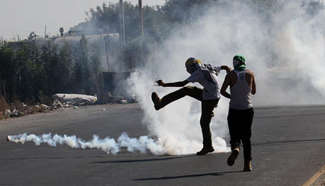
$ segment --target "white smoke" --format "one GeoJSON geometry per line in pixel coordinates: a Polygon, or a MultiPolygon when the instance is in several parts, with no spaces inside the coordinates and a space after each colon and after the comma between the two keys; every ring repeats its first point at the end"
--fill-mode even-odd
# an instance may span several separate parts
{"type": "MultiPolygon", "coordinates": [[[[245,1],[221,1],[217,6],[213,6],[201,17],[195,22],[187,25],[174,28],[172,34],[163,45],[152,49],[152,54],[144,67],[138,69],[130,79],[130,92],[136,95],[141,106],[145,113],[143,122],[147,125],[152,135],[156,135],[165,149],[169,154],[183,154],[192,153],[202,148],[202,138],[199,124],[200,112],[200,102],[190,98],[179,100],[167,106],[158,112],[154,110],[150,95],[154,90],[161,97],[177,89],[178,88],[163,88],[152,85],[154,81],[160,79],[169,82],[182,81],[188,77],[183,64],[188,57],[196,57],[207,63],[232,66],[232,57],[236,54],[243,54],[246,58],[248,68],[255,73],[257,85],[257,94],[254,98],[254,106],[310,104],[324,104],[325,90],[325,66],[323,62],[325,56],[324,23],[325,14],[323,9],[315,15],[310,15],[303,6],[303,1],[279,1],[274,11],[258,9],[245,1]]],[[[226,118],[228,107],[228,100],[222,97],[215,111],[215,116],[211,123],[214,148],[220,152],[228,150],[226,142],[228,131],[226,118]]],[[[224,73],[220,75],[219,84],[223,83],[224,73]]]]}
{"type": "MultiPolygon", "coordinates": [[[[138,101],[145,114],[143,120],[152,135],[157,137],[157,141],[147,137],[143,136],[138,139],[125,137],[121,137],[116,141],[110,138],[101,139],[94,137],[92,141],[86,142],[76,137],[42,137],[22,135],[12,139],[32,140],[35,144],[46,143],[52,146],[59,144],[66,144],[74,148],[97,148],[109,153],[116,153],[123,147],[130,151],[150,152],[154,154],[185,154],[194,153],[202,148],[202,136],[199,122],[201,106],[199,102],[190,98],[181,99],[167,106],[159,111],[155,111],[151,99],[151,92],[155,91],[162,97],[178,88],[164,88],[153,86],[155,80],[161,79],[166,82],[181,81],[187,78],[189,74],[185,72],[184,61],[189,57],[197,57],[205,63],[210,63],[216,65],[232,65],[232,57],[236,54],[243,54],[246,58],[248,68],[255,73],[257,85],[257,94],[254,98],[254,106],[286,105],[307,104],[325,104],[325,66],[323,61],[325,57],[325,41],[324,37],[325,29],[325,13],[323,8],[315,15],[308,14],[302,0],[292,1],[279,0],[274,10],[260,9],[244,1],[232,1],[220,0],[217,6],[212,6],[195,22],[174,28],[171,36],[161,45],[152,48],[151,55],[145,66],[140,68],[131,76],[128,87],[131,95],[136,95],[138,101]]],[[[215,116],[211,123],[213,145],[217,152],[224,152],[229,150],[226,143],[228,132],[226,117],[228,108],[228,100],[222,97],[215,111],[215,116]]],[[[221,86],[225,73],[221,73],[218,81],[221,86]]]]}
{"type": "Polygon", "coordinates": [[[130,138],[126,133],[122,133],[120,137],[116,140],[112,138],[107,137],[102,139],[95,135],[93,137],[91,141],[86,141],[76,136],[71,136],[65,135],[61,136],[57,134],[53,135],[53,137],[51,133],[39,135],[32,134],[28,134],[24,133],[25,134],[13,135],[7,137],[8,141],[14,142],[15,143],[19,143],[23,144],[27,142],[32,142],[38,146],[42,144],[46,144],[52,147],[56,147],[58,144],[63,145],[64,144],[72,148],[81,149],[96,149],[101,150],[109,154],[116,154],[125,148],[129,152],[138,152],[145,153],[149,152],[153,154],[158,155],[165,154],[163,147],[153,139],[146,136],[142,136],[138,138],[130,138]]]}
{"type": "MultiPolygon", "coordinates": [[[[148,128],[151,134],[157,136],[160,143],[168,154],[178,155],[183,154],[190,154],[202,149],[202,141],[201,130],[199,122],[200,116],[200,102],[187,98],[179,100],[167,106],[159,111],[155,111],[151,99],[151,92],[156,89],[159,95],[164,95],[160,92],[166,93],[166,89],[170,92],[176,89],[171,88],[162,88],[154,87],[152,77],[147,77],[148,73],[134,73],[131,78],[134,84],[130,85],[134,94],[135,93],[138,98],[139,103],[145,112],[144,121],[148,128]]],[[[214,122],[212,126],[213,132],[213,141],[216,152],[224,152],[229,150],[226,145],[226,142],[220,136],[225,136],[226,132],[222,126],[214,122]]],[[[216,108],[215,116],[216,120],[225,125],[225,119],[226,108],[216,108]]]]}

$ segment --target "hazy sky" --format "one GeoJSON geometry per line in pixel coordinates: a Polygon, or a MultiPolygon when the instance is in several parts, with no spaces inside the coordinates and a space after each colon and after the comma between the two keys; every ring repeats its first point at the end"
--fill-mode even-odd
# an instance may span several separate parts
{"type": "MultiPolygon", "coordinates": [[[[115,3],[119,0],[0,0],[0,39],[12,39],[18,36],[25,38],[29,33],[33,31],[43,36],[45,29],[45,24],[47,27],[47,33],[51,35],[56,35],[60,27],[64,27],[65,31],[69,30],[69,28],[85,20],[86,16],[85,12],[87,12],[90,8],[94,8],[98,5],[100,5],[104,2],[107,3],[115,3]]],[[[143,0],[143,5],[162,5],[166,0],[143,0]]],[[[125,0],[136,4],[139,0],[125,0]]]]}

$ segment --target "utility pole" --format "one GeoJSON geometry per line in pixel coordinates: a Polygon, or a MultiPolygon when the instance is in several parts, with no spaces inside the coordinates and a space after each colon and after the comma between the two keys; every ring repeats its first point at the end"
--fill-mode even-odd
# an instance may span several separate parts
{"type": "Polygon", "coordinates": [[[139,60],[143,66],[144,62],[144,24],[143,13],[142,0],[138,0],[139,12],[139,20],[140,26],[139,24],[140,36],[140,47],[139,56],[139,60]]]}
{"type": "Polygon", "coordinates": [[[104,43],[105,53],[107,68],[107,73],[110,69],[108,68],[110,68],[109,61],[109,53],[113,51],[110,51],[110,43],[109,38],[110,40],[109,36],[105,36],[103,37],[104,39],[104,43]]]}
{"type": "Polygon", "coordinates": [[[143,17],[143,13],[142,0],[138,0],[139,10],[140,24],[140,33],[143,38],[144,34],[144,24],[143,26],[144,22],[143,17]]]}
{"type": "Polygon", "coordinates": [[[45,38],[47,38],[47,27],[45,23],[44,37],[45,38]]]}
{"type": "Polygon", "coordinates": [[[123,0],[121,0],[119,1],[120,9],[120,42],[122,49],[125,45],[125,17],[124,4],[123,0]]]}

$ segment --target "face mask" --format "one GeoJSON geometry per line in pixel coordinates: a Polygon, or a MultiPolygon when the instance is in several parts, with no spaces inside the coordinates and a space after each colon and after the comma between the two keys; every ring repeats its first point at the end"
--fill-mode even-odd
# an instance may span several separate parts
{"type": "Polygon", "coordinates": [[[237,66],[239,65],[240,61],[236,60],[233,60],[233,67],[236,69],[237,66]]]}
{"type": "Polygon", "coordinates": [[[233,61],[233,65],[235,70],[241,71],[246,69],[246,64],[241,62],[242,61],[234,60],[233,61]]]}

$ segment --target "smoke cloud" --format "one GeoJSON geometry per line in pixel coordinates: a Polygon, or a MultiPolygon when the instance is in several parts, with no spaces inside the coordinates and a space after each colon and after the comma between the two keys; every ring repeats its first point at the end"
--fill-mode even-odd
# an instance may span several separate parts
{"type": "MultiPolygon", "coordinates": [[[[232,1],[220,0],[217,4],[213,4],[189,24],[171,28],[173,34],[161,45],[152,47],[151,55],[145,65],[140,67],[131,75],[126,88],[132,96],[135,95],[144,113],[143,123],[148,127],[151,136],[157,136],[157,141],[145,136],[138,138],[130,138],[124,133],[117,141],[111,138],[100,139],[94,135],[92,140],[87,142],[74,136],[61,136],[48,134],[40,136],[26,134],[7,137],[10,141],[23,143],[27,141],[32,141],[37,145],[44,143],[54,146],[58,144],[65,144],[73,148],[94,148],[115,154],[119,152],[121,148],[125,148],[129,151],[150,152],[154,154],[168,154],[177,155],[194,153],[202,148],[202,136],[199,122],[201,110],[200,102],[190,98],[185,98],[172,103],[159,111],[155,111],[151,99],[151,92],[156,91],[160,97],[177,89],[154,86],[154,81],[161,79],[166,82],[181,81],[189,77],[183,64],[188,57],[195,57],[200,59],[205,63],[216,65],[232,65],[232,57],[236,54],[240,54],[246,57],[247,65],[255,74],[257,86],[257,93],[253,98],[254,106],[296,105],[325,104],[325,66],[322,62],[325,58],[325,41],[324,37],[325,31],[325,12],[323,8],[314,11],[309,9],[308,4],[312,1],[289,1],[279,0],[272,6],[264,6],[251,3],[253,1],[232,1]]],[[[223,96],[215,110],[215,116],[211,123],[213,143],[216,152],[226,152],[230,149],[227,144],[228,132],[226,119],[229,101],[223,96]]],[[[219,75],[219,84],[221,85],[225,76],[224,72],[219,75]]]]}
{"type": "MultiPolygon", "coordinates": [[[[195,21],[190,24],[181,26],[173,29],[173,33],[162,46],[153,47],[152,54],[144,67],[138,69],[129,80],[130,92],[136,96],[145,114],[143,121],[148,127],[152,135],[156,135],[159,141],[169,154],[186,154],[194,152],[202,147],[202,138],[199,124],[200,112],[200,102],[190,98],[179,100],[167,106],[158,112],[154,110],[150,95],[154,90],[161,97],[177,89],[178,88],[163,88],[152,85],[155,80],[161,79],[167,82],[182,81],[190,75],[185,72],[184,62],[189,57],[194,57],[202,59],[203,63],[232,66],[232,57],[236,54],[243,54],[246,58],[248,68],[255,73],[257,85],[257,94],[254,98],[254,106],[261,106],[315,104],[324,104],[325,92],[325,78],[323,74],[325,67],[322,62],[325,56],[324,23],[325,13],[324,9],[310,13],[307,9],[309,1],[278,1],[271,7],[260,7],[247,1],[219,1],[218,5],[212,5],[195,21]]],[[[211,123],[213,144],[217,152],[228,151],[227,142],[228,130],[226,120],[229,99],[222,97],[215,111],[215,116],[211,123]]],[[[225,74],[219,75],[219,84],[222,84],[225,74]]]]}

